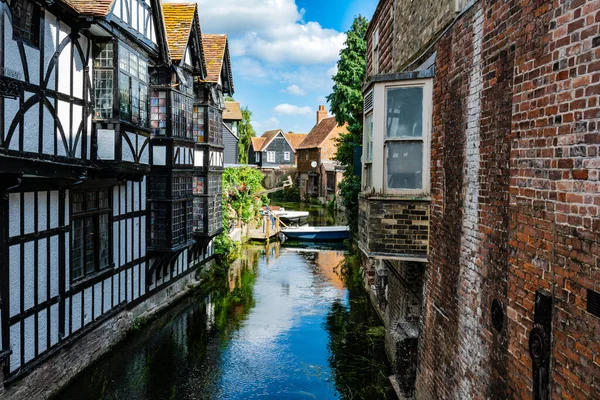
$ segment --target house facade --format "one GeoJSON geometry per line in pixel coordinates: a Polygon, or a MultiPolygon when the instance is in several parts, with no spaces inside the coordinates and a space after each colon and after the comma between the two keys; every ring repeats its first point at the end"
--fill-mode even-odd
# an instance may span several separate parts
{"type": "Polygon", "coordinates": [[[395,367],[395,377],[401,396],[408,398],[599,398],[597,332],[600,327],[599,286],[600,199],[598,177],[600,171],[595,90],[598,1],[562,2],[423,1],[381,0],[367,31],[367,79],[364,88],[364,128],[362,192],[360,196],[359,240],[367,282],[386,325],[386,344],[395,367]]]}
{"type": "Polygon", "coordinates": [[[210,82],[204,54],[197,5],[163,5],[157,0],[42,1],[38,0],[0,0],[0,222],[0,398],[43,398],[52,395],[67,381],[124,337],[134,318],[165,306],[184,291],[198,267],[210,261],[213,253],[212,238],[222,229],[220,219],[220,177],[223,166],[222,130],[199,129],[209,125],[210,108],[220,115],[223,92],[231,94],[233,86],[230,80],[214,84],[210,82]],[[202,194],[194,190],[203,186],[202,194]]]}
{"type": "Polygon", "coordinates": [[[338,126],[335,117],[329,117],[325,106],[321,105],[318,110],[316,124],[297,149],[298,163],[299,185],[301,198],[305,200],[314,198],[324,203],[338,195],[338,184],[342,178],[342,172],[337,164],[333,161],[336,151],[336,140],[341,133],[347,133],[347,126],[338,126]]]}
{"type": "Polygon", "coordinates": [[[262,169],[268,169],[291,168],[295,167],[296,163],[296,151],[293,144],[282,130],[267,131],[260,138],[252,138],[251,144],[249,148],[249,163],[256,165],[262,169]]]}
{"type": "Polygon", "coordinates": [[[224,155],[224,160],[225,164],[235,165],[239,163],[239,134],[238,127],[242,120],[242,113],[239,101],[237,102],[225,101],[225,107],[223,111],[223,122],[224,128],[223,133],[224,155]]]}

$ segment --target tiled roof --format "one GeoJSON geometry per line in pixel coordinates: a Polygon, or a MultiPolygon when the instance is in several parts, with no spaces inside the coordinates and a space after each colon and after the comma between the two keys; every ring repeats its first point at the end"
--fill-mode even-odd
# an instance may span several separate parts
{"type": "Polygon", "coordinates": [[[223,111],[223,120],[229,120],[240,121],[243,119],[240,104],[241,103],[237,102],[226,101],[225,104],[225,108],[223,111]]]}
{"type": "Polygon", "coordinates": [[[207,70],[207,76],[206,81],[210,82],[217,83],[221,74],[227,45],[227,35],[219,34],[203,34],[202,39],[207,70]]]}
{"type": "Polygon", "coordinates": [[[252,144],[252,146],[255,152],[260,152],[264,143],[265,139],[261,137],[253,137],[251,138],[252,144]]]}
{"type": "Polygon", "coordinates": [[[312,129],[298,148],[300,149],[321,148],[324,146],[330,147],[335,145],[332,139],[340,135],[340,133],[347,132],[347,125],[339,126],[338,125],[335,117],[330,117],[324,119],[312,129]]]}
{"type": "Polygon", "coordinates": [[[62,0],[62,2],[69,6],[79,14],[93,16],[99,16],[103,17],[108,15],[112,9],[115,0],[62,0]]]}
{"type": "Polygon", "coordinates": [[[284,135],[294,150],[295,151],[305,139],[306,139],[307,135],[303,133],[295,133],[289,132],[291,133],[285,133],[284,135]]]}
{"type": "Polygon", "coordinates": [[[176,61],[182,60],[185,54],[189,40],[197,6],[195,3],[163,3],[163,12],[166,30],[168,44],[170,52],[171,58],[176,61]]]}

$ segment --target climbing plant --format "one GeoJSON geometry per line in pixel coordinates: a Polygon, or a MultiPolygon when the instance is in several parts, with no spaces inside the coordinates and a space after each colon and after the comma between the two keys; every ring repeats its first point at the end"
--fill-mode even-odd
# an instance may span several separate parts
{"type": "Polygon", "coordinates": [[[334,83],[333,92],[327,97],[331,110],[335,115],[339,125],[348,123],[348,133],[340,135],[337,144],[337,150],[335,158],[344,168],[344,175],[340,187],[340,195],[347,214],[349,224],[354,236],[358,231],[358,195],[360,191],[360,178],[354,175],[354,148],[362,144],[363,116],[363,104],[362,85],[365,79],[367,42],[365,38],[368,25],[367,19],[360,15],[354,19],[351,29],[346,32],[347,36],[344,48],[340,52],[340,57],[337,64],[338,71],[333,78],[334,83]]]}

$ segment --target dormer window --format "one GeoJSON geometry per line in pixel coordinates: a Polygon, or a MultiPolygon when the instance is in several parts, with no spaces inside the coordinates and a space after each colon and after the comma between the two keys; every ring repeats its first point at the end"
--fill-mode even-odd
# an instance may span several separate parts
{"type": "Polygon", "coordinates": [[[39,6],[28,0],[18,0],[20,1],[14,2],[12,14],[13,34],[13,40],[20,41],[33,47],[38,48],[39,44],[40,18],[40,10],[39,6]]]}

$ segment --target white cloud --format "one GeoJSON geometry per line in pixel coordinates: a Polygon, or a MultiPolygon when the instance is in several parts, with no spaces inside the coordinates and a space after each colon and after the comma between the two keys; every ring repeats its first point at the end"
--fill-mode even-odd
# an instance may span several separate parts
{"type": "Polygon", "coordinates": [[[345,34],[331,29],[323,29],[319,23],[309,22],[305,24],[295,22],[282,26],[269,28],[261,32],[248,32],[243,38],[232,41],[232,54],[250,56],[274,63],[321,64],[333,62],[337,60],[345,39],[345,34]]]}
{"type": "Polygon", "coordinates": [[[257,136],[261,136],[263,132],[270,130],[279,129],[280,125],[280,121],[276,118],[275,117],[271,117],[266,120],[262,121],[256,121],[252,120],[251,122],[253,127],[256,132],[257,136]]]}
{"type": "Polygon", "coordinates": [[[274,111],[280,114],[285,115],[309,115],[313,113],[313,110],[308,106],[303,107],[289,104],[278,104],[274,109],[274,111]]]}
{"type": "Polygon", "coordinates": [[[306,90],[303,89],[297,85],[292,85],[283,90],[282,92],[297,96],[304,96],[307,94],[306,90]]]}
{"type": "Polygon", "coordinates": [[[338,71],[338,69],[337,64],[336,64],[327,71],[327,74],[332,77],[336,75],[338,71]]]}
{"type": "Polygon", "coordinates": [[[332,29],[323,28],[318,22],[304,21],[304,10],[298,8],[295,0],[221,0],[217,2],[210,0],[195,0],[198,4],[202,31],[206,33],[225,33],[229,35],[230,50],[233,56],[249,56],[273,63],[296,63],[306,65],[328,63],[336,61],[345,40],[345,34],[332,29]]]}

